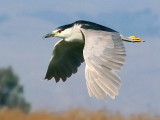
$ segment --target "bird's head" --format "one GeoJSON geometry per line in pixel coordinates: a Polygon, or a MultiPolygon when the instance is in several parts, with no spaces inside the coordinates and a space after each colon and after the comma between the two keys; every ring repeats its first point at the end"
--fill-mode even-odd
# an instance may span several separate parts
{"type": "Polygon", "coordinates": [[[58,27],[57,29],[48,34],[43,37],[43,38],[56,37],[63,38],[64,39],[71,36],[72,32],[72,26],[74,25],[70,24],[68,25],[66,25],[58,27]]]}

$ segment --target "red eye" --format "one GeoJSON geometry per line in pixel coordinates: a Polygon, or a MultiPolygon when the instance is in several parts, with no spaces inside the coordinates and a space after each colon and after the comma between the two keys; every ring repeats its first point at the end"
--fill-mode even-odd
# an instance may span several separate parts
{"type": "Polygon", "coordinates": [[[63,30],[58,30],[59,33],[63,32],[61,31],[63,30]]]}

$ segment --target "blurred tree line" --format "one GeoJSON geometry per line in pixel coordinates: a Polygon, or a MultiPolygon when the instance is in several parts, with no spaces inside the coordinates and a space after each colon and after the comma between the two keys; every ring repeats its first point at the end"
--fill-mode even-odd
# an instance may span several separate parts
{"type": "Polygon", "coordinates": [[[0,108],[6,108],[4,107],[11,108],[17,108],[21,109],[26,112],[29,112],[30,108],[30,104],[27,102],[26,101],[23,95],[24,89],[23,91],[23,86],[19,84],[19,80],[18,76],[14,73],[11,67],[9,67],[5,69],[0,69],[0,108]]]}

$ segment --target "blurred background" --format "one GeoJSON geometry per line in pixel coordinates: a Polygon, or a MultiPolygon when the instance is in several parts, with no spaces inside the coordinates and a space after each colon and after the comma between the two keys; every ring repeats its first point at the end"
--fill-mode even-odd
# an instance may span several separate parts
{"type": "Polygon", "coordinates": [[[160,58],[159,54],[160,46],[160,42],[159,38],[160,34],[160,1],[158,0],[133,0],[117,0],[113,1],[107,0],[92,0],[94,1],[87,0],[83,1],[77,0],[72,0],[68,1],[64,0],[16,0],[12,1],[8,0],[0,0],[0,103],[0,108],[8,107],[12,108],[16,107],[20,108],[24,111],[28,111],[33,112],[41,110],[58,112],[65,111],[71,108],[82,108],[95,111],[104,110],[115,112],[126,116],[134,114],[149,113],[156,115],[160,115],[160,58]],[[147,42],[143,43],[124,43],[127,51],[127,56],[125,65],[119,74],[123,83],[121,87],[119,96],[114,100],[109,99],[107,102],[101,101],[94,98],[90,98],[86,86],[84,72],[85,64],[82,64],[77,73],[72,76],[64,83],[62,81],[56,84],[54,80],[48,81],[44,80],[47,69],[54,45],[59,39],[55,38],[47,39],[41,39],[44,35],[52,31],[57,27],[66,24],[71,23],[78,20],[86,20],[98,23],[116,30],[125,36],[137,35],[147,42]]]}

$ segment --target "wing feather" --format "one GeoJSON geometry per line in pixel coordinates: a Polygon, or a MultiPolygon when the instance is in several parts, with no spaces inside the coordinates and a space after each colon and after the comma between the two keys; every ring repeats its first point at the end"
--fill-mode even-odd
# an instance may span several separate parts
{"type": "Polygon", "coordinates": [[[121,38],[118,32],[108,32],[104,31],[98,32],[94,30],[85,30],[83,29],[82,31],[84,35],[85,39],[85,44],[83,52],[84,58],[86,64],[86,68],[85,72],[86,76],[86,81],[89,94],[97,98],[106,100],[107,95],[114,99],[117,94],[118,96],[118,90],[121,86],[121,82],[120,78],[116,75],[115,71],[117,71],[121,70],[122,66],[124,65],[126,53],[125,54],[125,49],[121,38]]]}
{"type": "MultiPolygon", "coordinates": [[[[105,93],[100,87],[97,83],[96,80],[97,82],[96,77],[93,76],[93,72],[90,71],[86,69],[87,70],[86,73],[86,78],[90,80],[91,81],[86,81],[87,86],[88,90],[90,96],[96,96],[96,98],[106,100],[105,93]]],[[[86,66],[88,69],[87,65],[86,66]]]]}
{"type": "Polygon", "coordinates": [[[57,83],[61,78],[64,81],[66,81],[67,77],[69,77],[74,73],[76,73],[78,68],[83,61],[84,61],[83,57],[83,53],[84,43],[82,42],[76,41],[68,42],[70,41],[61,40],[55,45],[52,57],[51,56],[50,64],[49,64],[45,79],[47,79],[49,80],[53,78],[54,77],[57,83]]]}

